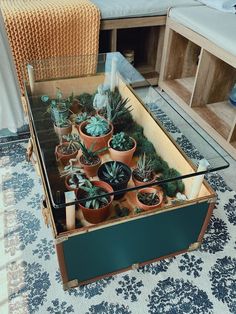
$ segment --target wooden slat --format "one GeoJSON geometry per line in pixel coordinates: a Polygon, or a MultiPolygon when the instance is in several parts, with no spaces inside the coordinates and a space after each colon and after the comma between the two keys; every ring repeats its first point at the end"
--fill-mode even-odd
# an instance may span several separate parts
{"type": "Polygon", "coordinates": [[[143,27],[152,26],[165,25],[166,21],[166,16],[155,16],[153,17],[143,17],[139,18],[135,17],[136,18],[120,19],[112,19],[102,20],[100,26],[101,30],[119,29],[126,28],[143,27]]]}
{"type": "Polygon", "coordinates": [[[186,86],[186,82],[185,84],[184,80],[178,79],[174,80],[171,80],[165,81],[165,86],[168,86],[169,89],[172,89],[173,93],[183,100],[183,101],[187,106],[190,102],[191,96],[191,90],[189,90],[189,85],[187,88],[186,86]]]}

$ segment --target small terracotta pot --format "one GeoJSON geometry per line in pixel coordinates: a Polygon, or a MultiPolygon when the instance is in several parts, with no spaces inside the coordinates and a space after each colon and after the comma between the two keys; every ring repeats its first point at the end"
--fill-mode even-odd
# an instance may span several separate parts
{"type": "MultiPolygon", "coordinates": [[[[142,186],[150,183],[154,183],[156,181],[156,177],[154,173],[153,175],[153,179],[149,181],[146,182],[140,181],[137,179],[136,178],[133,173],[132,171],[132,179],[136,187],[137,186],[142,186]]],[[[134,168],[133,172],[135,170],[134,168]]]]}
{"type": "Polygon", "coordinates": [[[97,173],[98,169],[101,164],[101,160],[98,155],[99,160],[96,164],[90,165],[86,165],[88,164],[83,163],[83,158],[82,160],[83,155],[81,156],[80,156],[79,160],[82,167],[83,167],[84,171],[88,177],[93,177],[97,175],[97,173]]]}
{"type": "Polygon", "coordinates": [[[60,161],[64,166],[69,164],[69,160],[72,159],[76,158],[77,154],[78,154],[78,150],[70,154],[62,154],[60,151],[60,147],[67,145],[69,145],[69,142],[65,142],[61,144],[56,146],[55,151],[55,153],[57,161],[60,161]]]}
{"type": "Polygon", "coordinates": [[[108,142],[111,137],[112,137],[113,131],[113,126],[112,124],[108,124],[110,125],[110,131],[106,134],[105,135],[96,137],[87,135],[84,131],[85,126],[89,123],[86,121],[85,121],[80,124],[79,125],[79,134],[83,141],[85,146],[88,148],[90,148],[93,143],[95,143],[93,150],[94,151],[101,149],[108,146],[108,142]]]}
{"type": "Polygon", "coordinates": [[[129,166],[132,160],[133,155],[136,149],[136,147],[137,145],[135,140],[131,137],[132,141],[133,139],[134,147],[127,151],[119,151],[112,148],[110,142],[111,144],[112,138],[108,141],[109,152],[112,160],[119,161],[128,165],[129,166]]]}
{"type": "Polygon", "coordinates": [[[145,188],[138,190],[136,196],[136,200],[137,206],[145,211],[146,211],[158,208],[161,206],[163,199],[163,192],[161,188],[159,187],[153,188],[155,187],[148,187],[150,188],[145,188]],[[159,199],[159,203],[158,203],[154,205],[148,205],[144,204],[138,200],[138,195],[140,192],[147,193],[156,193],[158,195],[159,199]]]}
{"type": "Polygon", "coordinates": [[[72,131],[72,124],[71,124],[67,127],[57,127],[54,123],[54,129],[55,133],[56,133],[60,136],[66,135],[71,133],[72,131]]]}
{"type": "MultiPolygon", "coordinates": [[[[82,205],[79,202],[79,205],[83,213],[85,219],[89,222],[94,224],[99,223],[105,220],[106,220],[110,213],[109,209],[112,203],[114,197],[111,194],[109,203],[105,206],[102,207],[98,209],[93,209],[87,208],[82,205]]],[[[107,183],[102,181],[91,181],[94,185],[102,188],[103,189],[108,193],[112,193],[113,191],[112,187],[107,183]]],[[[77,199],[79,200],[84,193],[84,191],[80,189],[78,189],[76,193],[77,199]]]]}

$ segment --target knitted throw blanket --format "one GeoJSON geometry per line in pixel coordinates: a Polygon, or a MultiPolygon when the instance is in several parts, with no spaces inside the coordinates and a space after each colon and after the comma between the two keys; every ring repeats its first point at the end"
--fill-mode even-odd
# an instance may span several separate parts
{"type": "Polygon", "coordinates": [[[23,80],[22,69],[25,68],[26,63],[32,60],[40,60],[50,58],[51,61],[43,62],[44,70],[36,72],[36,79],[40,79],[45,78],[45,73],[50,77],[57,77],[63,75],[63,64],[68,66],[68,62],[71,62],[71,75],[90,73],[94,71],[95,67],[95,57],[98,52],[99,40],[100,13],[96,6],[87,0],[1,0],[0,3],[10,44],[12,51],[21,88],[23,88],[23,80]],[[79,58],[65,58],[69,56],[85,56],[83,55],[92,56],[78,62],[79,58]],[[62,57],[59,66],[57,57],[62,57]],[[45,72],[45,66],[49,68],[45,72]],[[74,59],[78,64],[76,65],[74,59]]]}

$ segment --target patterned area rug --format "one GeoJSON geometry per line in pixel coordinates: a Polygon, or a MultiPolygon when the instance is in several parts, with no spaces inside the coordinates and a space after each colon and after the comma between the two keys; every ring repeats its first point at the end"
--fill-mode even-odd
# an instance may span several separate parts
{"type": "MultiPolygon", "coordinates": [[[[184,313],[201,314],[219,314],[236,313],[236,194],[225,183],[221,176],[215,173],[208,175],[207,179],[218,194],[217,204],[201,248],[196,251],[148,265],[136,271],[134,270],[101,280],[94,283],[67,291],[63,291],[57,260],[55,253],[51,231],[44,224],[41,213],[42,189],[41,182],[32,165],[25,162],[25,153],[26,141],[21,143],[1,144],[0,149],[0,177],[1,201],[0,224],[0,250],[1,254],[0,271],[0,288],[1,292],[0,313],[5,314],[51,313],[64,314],[68,313],[85,314],[163,314],[180,314],[184,313]]],[[[156,114],[173,134],[180,145],[193,157],[197,159],[202,158],[188,140],[179,131],[160,109],[152,107],[156,114]]]]}

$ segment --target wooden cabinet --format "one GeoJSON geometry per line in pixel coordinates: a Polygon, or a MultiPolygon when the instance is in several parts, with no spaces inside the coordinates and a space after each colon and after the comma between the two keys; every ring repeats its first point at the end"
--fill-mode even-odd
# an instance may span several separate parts
{"type": "Polygon", "coordinates": [[[101,23],[101,27],[99,45],[99,53],[119,51],[123,54],[126,50],[134,50],[134,66],[152,85],[157,85],[159,76],[164,38],[165,24],[166,16],[158,16],[156,17],[134,18],[114,20],[103,20],[101,23]]]}
{"type": "Polygon", "coordinates": [[[220,144],[232,155],[236,157],[236,108],[229,101],[229,95],[236,81],[236,57],[230,54],[196,33],[174,22],[167,26],[164,45],[163,56],[159,85],[164,90],[180,105],[220,144]]]}

